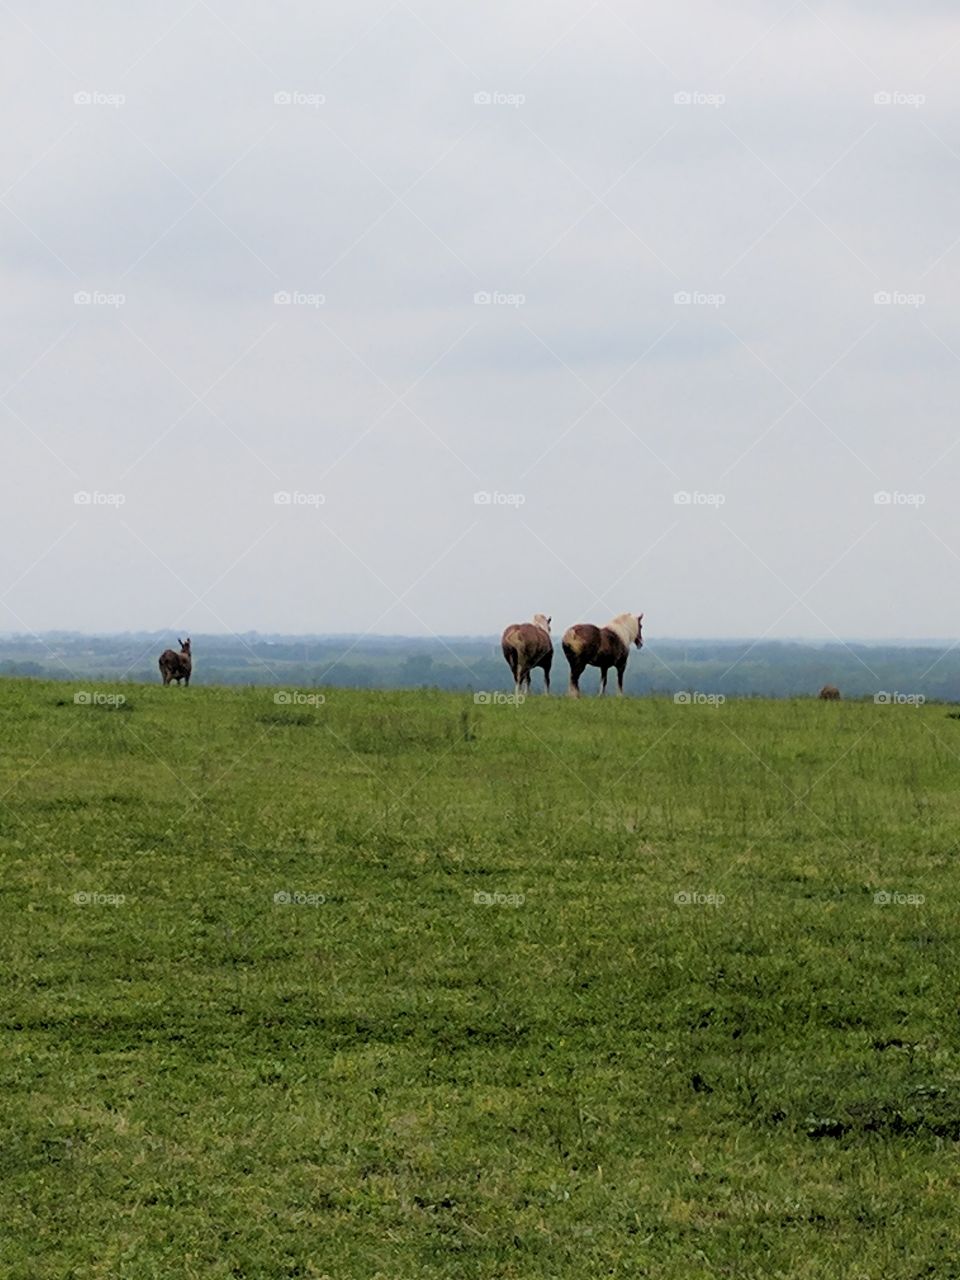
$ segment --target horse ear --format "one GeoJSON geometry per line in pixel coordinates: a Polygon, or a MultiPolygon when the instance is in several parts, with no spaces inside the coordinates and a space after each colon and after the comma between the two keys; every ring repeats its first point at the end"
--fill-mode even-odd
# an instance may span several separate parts
{"type": "Polygon", "coordinates": [[[552,623],[552,616],[547,618],[547,622],[548,630],[552,623]]]}
{"type": "Polygon", "coordinates": [[[641,612],[638,616],[638,622],[642,622],[644,614],[641,612]]]}

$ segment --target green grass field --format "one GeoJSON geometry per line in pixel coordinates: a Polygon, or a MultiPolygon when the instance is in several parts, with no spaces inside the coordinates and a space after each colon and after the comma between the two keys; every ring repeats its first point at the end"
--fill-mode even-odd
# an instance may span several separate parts
{"type": "Polygon", "coordinates": [[[75,704],[69,684],[2,682],[2,932],[5,952],[1,1274],[18,1280],[321,1277],[339,1280],[649,1277],[919,1278],[956,1276],[960,1178],[960,967],[957,947],[960,726],[941,705],[744,701],[713,708],[655,699],[476,705],[469,694],[327,691],[324,704],[276,704],[272,690],[122,686],[126,704],[75,704]]]}

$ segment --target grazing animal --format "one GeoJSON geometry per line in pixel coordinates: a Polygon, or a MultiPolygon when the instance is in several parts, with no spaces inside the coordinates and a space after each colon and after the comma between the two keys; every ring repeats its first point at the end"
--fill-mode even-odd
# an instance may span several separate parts
{"type": "Polygon", "coordinates": [[[623,613],[601,628],[590,624],[574,624],[563,634],[562,647],[570,667],[570,696],[580,697],[579,679],[587,665],[599,667],[601,672],[600,696],[605,692],[608,670],[615,666],[618,680],[618,695],[623,695],[623,680],[631,644],[635,644],[638,649],[642,648],[642,614],[623,613]]]}
{"type": "Polygon", "coordinates": [[[551,618],[541,613],[534,615],[532,623],[511,624],[503,632],[501,642],[502,651],[513,675],[517,693],[521,694],[531,686],[531,672],[538,667],[543,669],[546,693],[550,693],[550,673],[553,657],[553,647],[550,635],[551,618]]]}
{"type": "Polygon", "coordinates": [[[189,636],[185,641],[177,639],[181,647],[180,652],[170,649],[165,650],[161,655],[158,663],[164,686],[169,685],[173,679],[179,685],[182,679],[185,685],[189,685],[192,669],[191,642],[189,636]]]}
{"type": "Polygon", "coordinates": [[[826,685],[821,688],[818,697],[822,700],[840,700],[841,697],[839,689],[833,685],[826,685]]]}

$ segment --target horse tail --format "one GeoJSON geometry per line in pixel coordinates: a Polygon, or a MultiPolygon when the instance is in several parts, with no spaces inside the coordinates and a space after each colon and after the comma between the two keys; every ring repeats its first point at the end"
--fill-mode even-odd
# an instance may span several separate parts
{"type": "Polygon", "coordinates": [[[517,681],[520,661],[518,652],[516,646],[505,647],[505,654],[512,674],[515,682],[517,681]]]}
{"type": "Polygon", "coordinates": [[[508,628],[504,633],[501,640],[501,646],[503,655],[508,664],[515,683],[517,679],[520,660],[520,640],[514,628],[508,628]]]}
{"type": "Polygon", "coordinates": [[[565,654],[568,658],[579,656],[584,646],[584,641],[577,632],[576,627],[571,627],[564,634],[562,638],[562,647],[565,654]]]}

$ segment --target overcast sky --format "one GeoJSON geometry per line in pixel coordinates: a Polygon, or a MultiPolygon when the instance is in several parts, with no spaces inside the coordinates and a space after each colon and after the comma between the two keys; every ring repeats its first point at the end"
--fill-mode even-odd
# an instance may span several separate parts
{"type": "Polygon", "coordinates": [[[555,627],[644,609],[647,636],[951,637],[959,633],[960,318],[956,305],[960,244],[960,14],[948,3],[668,3],[640,8],[623,0],[345,2],[33,5],[14,0],[3,6],[3,287],[0,629],[482,633],[544,610],[555,627]]]}

